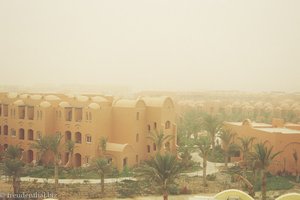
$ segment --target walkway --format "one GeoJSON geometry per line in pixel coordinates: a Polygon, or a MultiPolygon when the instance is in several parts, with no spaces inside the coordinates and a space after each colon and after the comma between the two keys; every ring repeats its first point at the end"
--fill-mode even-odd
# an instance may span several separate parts
{"type": "MultiPolygon", "coordinates": [[[[77,183],[83,184],[85,183],[96,184],[100,183],[100,179],[59,179],[59,183],[62,184],[79,184],[77,183]]],[[[218,167],[224,166],[224,163],[219,163],[207,162],[207,175],[216,173],[219,171],[218,167]]],[[[21,177],[21,181],[26,181],[31,182],[35,181],[39,183],[43,183],[47,182],[50,183],[54,183],[54,179],[39,178],[27,177],[21,177]]],[[[109,178],[105,179],[105,183],[112,183],[119,182],[123,180],[135,180],[134,178],[130,177],[125,177],[121,178],[109,178]]],[[[199,170],[199,171],[187,173],[181,173],[185,175],[186,175],[190,177],[197,176],[202,176],[203,172],[203,170],[199,170]]],[[[192,159],[193,161],[202,163],[202,158],[197,154],[199,153],[192,153],[192,159]]],[[[3,180],[7,179],[6,178],[5,176],[1,176],[2,181],[3,180]]]]}

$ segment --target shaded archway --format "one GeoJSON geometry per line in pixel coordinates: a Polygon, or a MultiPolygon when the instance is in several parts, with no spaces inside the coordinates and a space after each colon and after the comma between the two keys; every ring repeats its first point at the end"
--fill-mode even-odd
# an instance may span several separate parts
{"type": "Polygon", "coordinates": [[[27,162],[30,163],[32,162],[34,158],[33,151],[32,150],[28,150],[27,153],[27,162]]]}
{"type": "Polygon", "coordinates": [[[77,153],[75,155],[75,167],[80,167],[81,165],[81,154],[77,153]]]}

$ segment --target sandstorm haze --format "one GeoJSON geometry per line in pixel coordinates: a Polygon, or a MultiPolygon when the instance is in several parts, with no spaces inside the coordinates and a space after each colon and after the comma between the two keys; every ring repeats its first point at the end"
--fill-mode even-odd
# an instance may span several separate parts
{"type": "Polygon", "coordinates": [[[299,92],[300,84],[300,1],[296,0],[248,1],[205,0],[173,1],[158,0],[146,1],[142,0],[80,1],[40,1],[36,0],[18,1],[12,0],[8,1],[0,0],[0,86],[32,86],[56,88],[80,85],[91,87],[102,85],[115,87],[130,91],[135,90],[177,90],[186,91],[209,90],[273,91],[299,92]]]}

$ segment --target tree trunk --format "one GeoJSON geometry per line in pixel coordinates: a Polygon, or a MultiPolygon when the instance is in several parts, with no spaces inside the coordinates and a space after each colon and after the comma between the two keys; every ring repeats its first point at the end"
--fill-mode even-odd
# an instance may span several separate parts
{"type": "Polygon", "coordinates": [[[298,184],[299,180],[299,175],[297,161],[296,163],[296,181],[298,184]]]}
{"type": "Polygon", "coordinates": [[[206,175],[207,161],[207,159],[205,158],[203,158],[203,186],[206,187],[207,186],[206,175]]]}
{"type": "Polygon", "coordinates": [[[101,175],[101,192],[103,196],[104,194],[104,175],[101,175]]]}
{"type": "Polygon", "coordinates": [[[266,200],[266,175],[265,170],[262,170],[262,200],[266,200]]]}
{"type": "Polygon", "coordinates": [[[13,176],[12,178],[13,190],[14,194],[17,194],[19,191],[19,186],[18,182],[17,177],[13,176]]]}
{"type": "Polygon", "coordinates": [[[54,165],[54,171],[55,185],[56,189],[58,186],[58,167],[57,158],[55,158],[54,165]]]}
{"type": "Polygon", "coordinates": [[[228,156],[228,152],[227,151],[229,150],[226,150],[225,155],[225,159],[224,157],[225,161],[225,167],[227,170],[228,166],[228,158],[229,160],[228,156]]]}
{"type": "Polygon", "coordinates": [[[69,156],[68,160],[69,164],[69,167],[72,168],[73,166],[73,160],[72,162],[73,158],[73,157],[71,153],[69,153],[69,155],[67,156],[69,156]]]}
{"type": "Polygon", "coordinates": [[[166,191],[164,191],[163,196],[163,200],[168,200],[168,192],[166,191]]]}

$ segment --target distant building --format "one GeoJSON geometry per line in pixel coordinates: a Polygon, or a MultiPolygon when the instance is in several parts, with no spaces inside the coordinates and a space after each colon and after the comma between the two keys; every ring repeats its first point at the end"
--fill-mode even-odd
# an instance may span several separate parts
{"type": "MultiPolygon", "coordinates": [[[[300,124],[296,124],[286,123],[286,125],[282,119],[273,119],[272,124],[258,123],[252,122],[248,119],[241,122],[225,122],[225,127],[230,128],[233,132],[237,133],[237,137],[254,137],[256,138],[253,144],[260,142],[265,142],[269,146],[273,146],[273,153],[275,152],[282,151],[282,153],[277,156],[272,163],[269,169],[272,173],[279,173],[286,172],[291,173],[295,175],[296,171],[296,166],[298,167],[298,173],[300,170],[300,161],[299,159],[297,166],[293,157],[294,152],[298,153],[298,157],[300,160],[300,124]]],[[[242,160],[242,153],[237,153],[236,157],[230,158],[234,161],[242,160]]],[[[234,141],[237,143],[239,141],[234,141]]]]}
{"type": "Polygon", "coordinates": [[[79,95],[75,96],[70,94],[30,94],[0,93],[0,149],[4,150],[10,145],[19,145],[23,152],[23,158],[28,164],[39,160],[39,155],[37,151],[30,146],[35,141],[46,135],[60,134],[62,138],[60,150],[61,154],[61,162],[63,166],[69,163],[69,157],[64,144],[69,140],[75,141],[75,148],[72,160],[72,164],[76,167],[89,165],[92,160],[101,154],[99,147],[100,137],[107,137],[106,156],[119,170],[126,166],[133,166],[152,156],[157,152],[156,145],[146,137],[152,132],[161,130],[166,134],[174,135],[173,139],[165,144],[165,149],[176,153],[176,134],[177,130],[175,120],[174,101],[168,97],[143,97],[132,100],[126,99],[116,99],[111,96],[79,95]]]}

